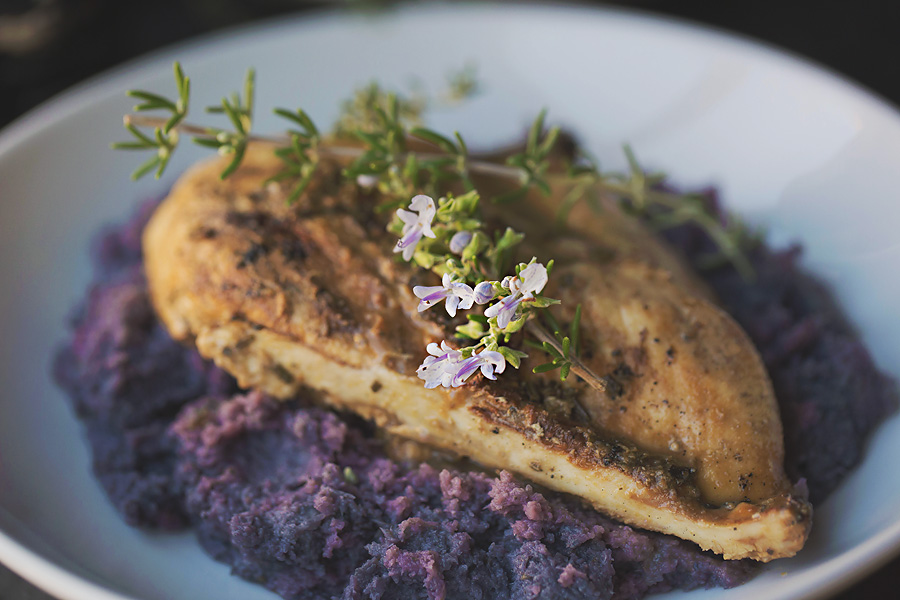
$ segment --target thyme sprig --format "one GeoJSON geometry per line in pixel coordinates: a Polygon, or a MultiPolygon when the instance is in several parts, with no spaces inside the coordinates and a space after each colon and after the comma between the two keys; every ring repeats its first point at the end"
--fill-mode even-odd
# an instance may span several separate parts
{"type": "Polygon", "coordinates": [[[443,95],[446,102],[450,104],[454,104],[462,102],[468,99],[478,92],[480,88],[477,76],[477,71],[476,67],[472,62],[464,66],[460,70],[450,73],[447,78],[448,88],[443,95]]]}
{"type": "Polygon", "coordinates": [[[469,166],[469,151],[467,145],[458,131],[454,131],[454,138],[450,139],[436,131],[422,127],[415,127],[408,132],[410,136],[433,145],[446,155],[445,156],[429,158],[421,162],[422,167],[428,172],[430,182],[435,186],[441,183],[448,183],[455,180],[460,182],[467,192],[476,189],[472,181],[469,166]]]}
{"type": "Polygon", "coordinates": [[[370,132],[378,126],[381,117],[379,113],[394,110],[397,119],[403,122],[406,126],[413,127],[421,124],[423,115],[429,103],[428,99],[425,95],[418,93],[402,98],[393,93],[385,91],[378,82],[370,82],[369,84],[356,90],[350,98],[342,102],[340,114],[334,126],[334,132],[336,136],[341,137],[354,138],[357,132],[370,132]],[[393,110],[387,105],[391,102],[396,102],[396,106],[393,110]]]}
{"type": "Polygon", "coordinates": [[[499,203],[511,202],[523,198],[532,188],[536,188],[547,197],[552,194],[551,186],[546,177],[550,168],[549,157],[559,137],[560,131],[559,127],[553,127],[546,131],[544,125],[546,114],[546,109],[540,112],[530,127],[523,152],[512,155],[506,161],[508,165],[518,169],[520,186],[494,200],[499,203]]]}
{"type": "Polygon", "coordinates": [[[480,89],[476,75],[475,65],[467,64],[461,69],[447,74],[447,88],[435,97],[430,97],[422,91],[420,84],[416,82],[410,92],[401,96],[386,90],[376,81],[359,88],[346,100],[342,102],[339,116],[334,126],[334,133],[337,137],[354,138],[357,131],[371,131],[377,127],[380,119],[379,111],[387,111],[391,95],[397,102],[397,117],[407,128],[414,128],[422,125],[424,113],[431,107],[441,104],[451,106],[462,102],[477,94],[480,89]]]}
{"type": "Polygon", "coordinates": [[[396,94],[388,94],[385,107],[375,106],[372,110],[375,115],[368,130],[359,129],[353,132],[353,136],[364,145],[364,151],[343,171],[347,177],[356,178],[360,176],[383,176],[392,168],[397,169],[406,153],[406,126],[400,115],[400,102],[396,94]]]}

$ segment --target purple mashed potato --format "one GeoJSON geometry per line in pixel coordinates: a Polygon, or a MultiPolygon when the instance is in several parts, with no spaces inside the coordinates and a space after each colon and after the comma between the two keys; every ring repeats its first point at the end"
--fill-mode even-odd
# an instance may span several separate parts
{"type": "Polygon", "coordinates": [[[173,342],[157,319],[151,306],[141,265],[139,235],[154,206],[146,205],[130,223],[101,237],[95,251],[97,280],[89,291],[87,300],[72,318],[73,334],[71,341],[56,357],[54,370],[57,381],[67,390],[77,414],[85,424],[93,452],[94,471],[114,505],[130,525],[177,529],[184,527],[189,521],[180,492],[174,488],[172,475],[176,457],[174,441],[165,431],[186,402],[208,393],[233,391],[237,388],[226,374],[206,364],[197,353],[173,342]]]}
{"type": "MultiPolygon", "coordinates": [[[[93,449],[94,470],[114,505],[130,524],[159,530],[193,526],[204,548],[240,576],[258,582],[286,598],[637,598],[663,590],[737,586],[751,577],[758,565],[751,561],[726,561],[677,538],[638,530],[607,519],[564,494],[538,492],[504,472],[496,476],[397,463],[389,460],[366,422],[309,405],[302,397],[288,403],[238,391],[232,378],[169,338],[153,313],[141,268],[140,233],[155,203],[148,203],[131,222],[104,235],[95,250],[97,278],[82,309],[73,317],[73,339],[57,356],[54,375],[68,392],[93,449]]],[[[806,478],[814,498],[822,499],[858,460],[866,435],[896,404],[893,384],[881,376],[819,286],[795,270],[792,253],[774,254],[762,249],[752,256],[761,280],[752,288],[726,268],[710,274],[709,282],[758,345],[770,369],[783,410],[791,476],[806,478]]],[[[691,256],[703,251],[703,242],[691,231],[680,231],[672,239],[691,256]]]]}
{"type": "Polygon", "coordinates": [[[538,493],[505,472],[494,478],[480,473],[439,471],[426,464],[407,469],[386,458],[377,442],[361,427],[326,410],[272,400],[259,393],[193,402],[172,427],[181,442],[182,458],[177,474],[184,487],[189,514],[202,515],[196,525],[201,542],[213,556],[232,565],[237,574],[265,585],[286,598],[633,598],[678,587],[733,586],[745,580],[752,571],[752,563],[728,563],[672,537],[633,530],[559,495],[538,493]]]}

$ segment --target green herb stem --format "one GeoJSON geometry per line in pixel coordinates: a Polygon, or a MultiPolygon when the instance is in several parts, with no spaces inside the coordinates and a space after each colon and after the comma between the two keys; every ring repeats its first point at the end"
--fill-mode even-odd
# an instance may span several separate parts
{"type": "MultiPolygon", "coordinates": [[[[718,247],[722,255],[729,260],[745,280],[753,281],[755,276],[754,269],[741,249],[740,242],[712,215],[701,209],[685,210],[685,196],[632,185],[627,182],[619,182],[598,174],[583,176],[592,178],[590,184],[574,182],[571,175],[564,173],[548,173],[545,180],[554,187],[585,190],[589,187],[600,193],[604,193],[628,200],[633,206],[643,209],[648,204],[664,207],[675,216],[668,225],[692,220],[706,232],[718,247]]],[[[464,161],[466,170],[470,173],[505,179],[521,184],[524,179],[521,167],[468,158],[464,161]]],[[[324,145],[316,149],[320,156],[354,160],[366,154],[366,148],[350,146],[324,145]]],[[[168,119],[139,114],[125,115],[124,124],[129,129],[140,127],[161,128],[171,124],[168,119]]],[[[393,158],[400,164],[411,157],[422,163],[446,159],[448,154],[439,152],[406,151],[397,153],[393,158]]],[[[183,122],[171,126],[171,130],[193,135],[202,140],[215,138],[216,130],[183,122]]],[[[291,140],[286,136],[264,136],[249,134],[246,141],[269,143],[287,147],[291,140]]],[[[565,209],[570,209],[574,199],[567,198],[565,209]]]]}
{"type": "MultiPolygon", "coordinates": [[[[471,171],[486,175],[519,180],[520,172],[517,168],[491,162],[471,160],[466,164],[471,171]]],[[[336,158],[358,158],[366,152],[365,148],[350,146],[329,146],[320,146],[318,150],[321,155],[336,158]]],[[[167,120],[162,118],[144,115],[126,115],[123,122],[126,126],[155,128],[164,126],[167,120]]],[[[181,123],[172,128],[180,132],[202,138],[214,138],[216,134],[205,127],[199,126],[189,123],[181,123]]],[[[289,139],[285,136],[265,136],[254,134],[248,137],[248,141],[281,145],[288,145],[289,139]]],[[[421,161],[433,160],[447,157],[444,153],[415,151],[399,155],[398,160],[413,156],[421,161]]]]}
{"type": "MultiPolygon", "coordinates": [[[[569,355],[567,359],[571,366],[571,371],[580,377],[592,387],[596,390],[600,392],[605,400],[611,401],[608,386],[605,380],[597,375],[576,356],[569,355]]],[[[538,322],[534,319],[530,319],[526,325],[526,330],[543,344],[548,344],[561,356],[565,355],[564,349],[558,340],[538,322]]],[[[585,415],[589,416],[588,412],[576,399],[575,403],[578,407],[585,415]]]]}

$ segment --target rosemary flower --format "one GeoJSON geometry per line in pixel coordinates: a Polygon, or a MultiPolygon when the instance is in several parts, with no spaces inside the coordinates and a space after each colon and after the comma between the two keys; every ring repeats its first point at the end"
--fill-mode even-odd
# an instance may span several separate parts
{"type": "Polygon", "coordinates": [[[446,341],[442,341],[440,345],[432,342],[426,348],[429,354],[418,368],[417,373],[418,378],[425,380],[425,389],[431,389],[439,386],[450,387],[455,373],[454,368],[460,361],[461,353],[448,345],[446,341]]]}
{"type": "Polygon", "coordinates": [[[506,361],[504,357],[500,352],[485,350],[479,354],[475,353],[470,357],[452,365],[454,372],[449,387],[458,387],[463,385],[470,376],[480,369],[482,373],[486,378],[494,380],[496,379],[495,373],[502,373],[505,369],[506,365],[506,361]]]}
{"type": "Polygon", "coordinates": [[[461,255],[472,239],[473,235],[471,231],[460,231],[453,235],[449,242],[449,248],[454,254],[461,255]]]}
{"type": "Polygon", "coordinates": [[[469,358],[462,358],[462,354],[448,345],[445,340],[439,345],[431,342],[427,347],[429,354],[417,370],[417,376],[425,382],[425,388],[430,389],[442,386],[446,388],[462,386],[470,376],[480,370],[485,377],[495,380],[497,374],[502,373],[506,366],[506,360],[500,352],[484,350],[480,353],[473,353],[469,358]]]}
{"type": "Polygon", "coordinates": [[[486,304],[494,298],[495,294],[493,284],[495,282],[487,281],[482,281],[475,286],[474,291],[474,302],[480,305],[486,304]]]}
{"type": "Polygon", "coordinates": [[[505,278],[502,283],[502,287],[510,289],[511,294],[485,310],[484,316],[488,318],[497,317],[497,325],[501,330],[506,328],[509,323],[514,320],[517,309],[522,301],[531,299],[544,288],[548,280],[547,270],[542,263],[532,263],[523,269],[517,276],[505,278]]]}
{"type": "Polygon", "coordinates": [[[357,176],[356,181],[357,185],[361,188],[366,189],[373,189],[378,185],[379,180],[378,176],[369,174],[362,174],[357,176]]]}
{"type": "Polygon", "coordinates": [[[421,194],[412,198],[409,207],[410,211],[402,209],[397,209],[397,214],[404,224],[401,237],[394,249],[394,253],[402,252],[402,256],[405,261],[410,261],[414,255],[415,249],[419,241],[423,236],[431,238],[436,237],[431,228],[431,224],[436,213],[436,209],[434,201],[431,197],[421,194]]]}
{"type": "Polygon", "coordinates": [[[445,308],[451,317],[455,317],[458,308],[465,310],[470,309],[475,301],[475,294],[471,287],[464,283],[452,281],[452,276],[446,272],[442,277],[442,286],[415,286],[412,291],[420,300],[418,307],[418,313],[426,310],[442,300],[446,300],[445,308]]]}

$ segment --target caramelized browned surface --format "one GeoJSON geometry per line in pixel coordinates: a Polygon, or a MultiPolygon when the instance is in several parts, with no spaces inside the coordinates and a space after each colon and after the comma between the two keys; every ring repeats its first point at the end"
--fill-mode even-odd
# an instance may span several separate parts
{"type": "MultiPolygon", "coordinates": [[[[477,381],[456,391],[425,390],[415,374],[428,342],[448,338],[453,326],[441,306],[419,315],[411,286],[436,284],[433,275],[397,262],[391,252],[395,239],[384,232],[384,218],[371,211],[377,199],[360,196],[352,186],[341,186],[336,165],[324,173],[294,207],[286,207],[282,188],[261,184],[279,166],[269,148],[250,148],[243,168],[225,182],[218,180],[221,163],[204,163],[185,175],[158,211],[145,234],[146,265],[154,303],[175,338],[195,341],[200,351],[237,376],[240,382],[286,398],[304,386],[321,390],[328,401],[372,418],[388,431],[465,455],[487,466],[514,470],[547,486],[578,495],[629,523],[678,535],[730,557],[772,558],[794,554],[803,544],[809,525],[809,509],[803,498],[794,498],[783,472],[781,427],[769,380],[753,347],[732,320],[708,300],[705,288],[670,252],[637,223],[612,209],[597,214],[582,205],[575,210],[565,233],[552,229],[553,203],[532,197],[504,213],[504,221],[527,235],[523,258],[557,259],[547,294],[562,299],[566,319],[580,302],[584,305],[582,358],[594,372],[609,378],[611,394],[602,395],[573,376],[562,385],[552,375],[532,375],[530,358],[517,373],[504,373],[497,382],[477,381]],[[575,399],[590,412],[590,423],[577,415],[575,399]]],[[[487,207],[489,219],[499,219],[495,209],[487,207]]]]}

